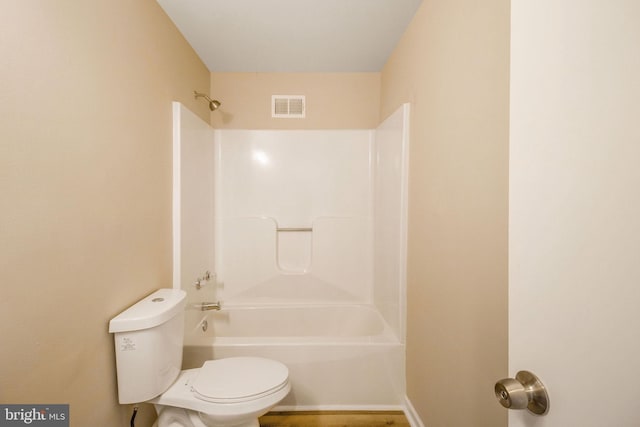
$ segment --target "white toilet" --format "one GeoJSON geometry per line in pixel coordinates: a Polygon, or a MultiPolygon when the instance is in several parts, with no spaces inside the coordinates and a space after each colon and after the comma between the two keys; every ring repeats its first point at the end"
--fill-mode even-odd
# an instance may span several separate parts
{"type": "Polygon", "coordinates": [[[186,294],[183,290],[160,289],[132,306],[111,320],[109,324],[109,332],[114,332],[119,402],[125,404],[146,402],[154,404],[158,412],[157,427],[259,427],[258,417],[266,413],[285,397],[291,389],[286,366],[277,361],[254,357],[238,357],[207,361],[201,368],[181,371],[184,328],[184,310],[186,294]]]}

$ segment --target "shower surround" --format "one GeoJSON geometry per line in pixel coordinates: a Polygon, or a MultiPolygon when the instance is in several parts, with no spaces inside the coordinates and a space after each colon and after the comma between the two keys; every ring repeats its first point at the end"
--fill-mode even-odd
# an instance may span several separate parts
{"type": "Polygon", "coordinates": [[[174,286],[187,290],[191,304],[220,300],[224,310],[214,313],[188,309],[184,367],[198,366],[206,359],[252,354],[280,360],[290,367],[293,391],[281,406],[287,409],[351,409],[402,408],[405,399],[404,382],[406,203],[408,156],[408,105],[403,106],[374,130],[212,130],[178,103],[174,107],[175,124],[174,179],[174,286]],[[198,291],[193,283],[208,270],[213,276],[198,291]]]}
{"type": "Polygon", "coordinates": [[[341,131],[255,131],[221,130],[216,132],[218,145],[216,214],[217,258],[216,270],[225,284],[219,295],[223,300],[246,304],[281,303],[349,303],[370,301],[372,277],[372,132],[365,130],[341,131]]]}

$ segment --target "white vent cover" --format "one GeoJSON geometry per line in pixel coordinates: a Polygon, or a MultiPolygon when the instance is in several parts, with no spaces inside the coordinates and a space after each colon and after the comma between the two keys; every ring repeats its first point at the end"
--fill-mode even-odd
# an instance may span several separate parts
{"type": "Polygon", "coordinates": [[[272,95],[272,117],[277,118],[305,118],[305,96],[301,95],[272,95]]]}

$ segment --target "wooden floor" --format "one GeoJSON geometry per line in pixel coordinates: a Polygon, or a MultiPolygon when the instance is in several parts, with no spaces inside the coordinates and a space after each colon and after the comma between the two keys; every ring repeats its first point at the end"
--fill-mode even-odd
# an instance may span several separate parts
{"type": "Polygon", "coordinates": [[[271,412],[260,418],[260,427],[387,427],[391,426],[398,427],[411,427],[403,412],[399,411],[370,412],[368,411],[303,411],[299,412],[271,412]]]}

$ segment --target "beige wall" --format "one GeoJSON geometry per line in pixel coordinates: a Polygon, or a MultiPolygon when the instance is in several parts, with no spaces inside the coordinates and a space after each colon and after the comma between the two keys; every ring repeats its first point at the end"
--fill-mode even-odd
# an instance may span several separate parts
{"type": "MultiPolygon", "coordinates": [[[[155,288],[171,286],[171,100],[179,100],[208,120],[207,106],[194,100],[191,91],[209,88],[209,73],[155,1],[3,1],[0,17],[0,162],[0,337],[0,403],[71,403],[71,426],[105,426],[128,425],[129,409],[117,404],[113,343],[107,329],[109,318],[155,288]]],[[[144,426],[149,407],[136,425],[144,426]]]]}
{"type": "Polygon", "coordinates": [[[216,128],[257,129],[334,129],[375,128],[379,123],[379,101],[380,73],[211,73],[211,97],[222,102],[221,108],[211,114],[211,124],[216,128]],[[302,119],[271,118],[271,95],[306,95],[306,117],[302,119]]]}
{"type": "Polygon", "coordinates": [[[407,379],[408,397],[427,426],[494,426],[506,425],[506,412],[493,397],[493,382],[507,375],[507,262],[508,130],[509,1],[425,0],[382,73],[381,116],[386,118],[401,102],[412,102],[409,208],[407,379]]]}
{"type": "Polygon", "coordinates": [[[22,2],[3,2],[0,26],[0,193],[3,202],[0,211],[0,332],[4,340],[0,357],[0,403],[71,403],[73,425],[126,425],[130,413],[117,406],[112,338],[106,331],[109,318],[154,288],[171,285],[171,101],[177,99],[204,118],[209,118],[206,102],[193,100],[192,90],[207,91],[224,105],[209,116],[215,128],[373,128],[403,102],[412,102],[409,257],[408,394],[427,426],[497,426],[506,424],[506,414],[492,398],[493,381],[507,374],[506,258],[509,1],[493,0],[481,4],[460,0],[426,0],[382,73],[327,74],[209,73],[155,2],[84,2],[33,0],[22,2]],[[308,106],[306,120],[270,119],[269,108],[271,94],[306,94],[308,106]]]}

